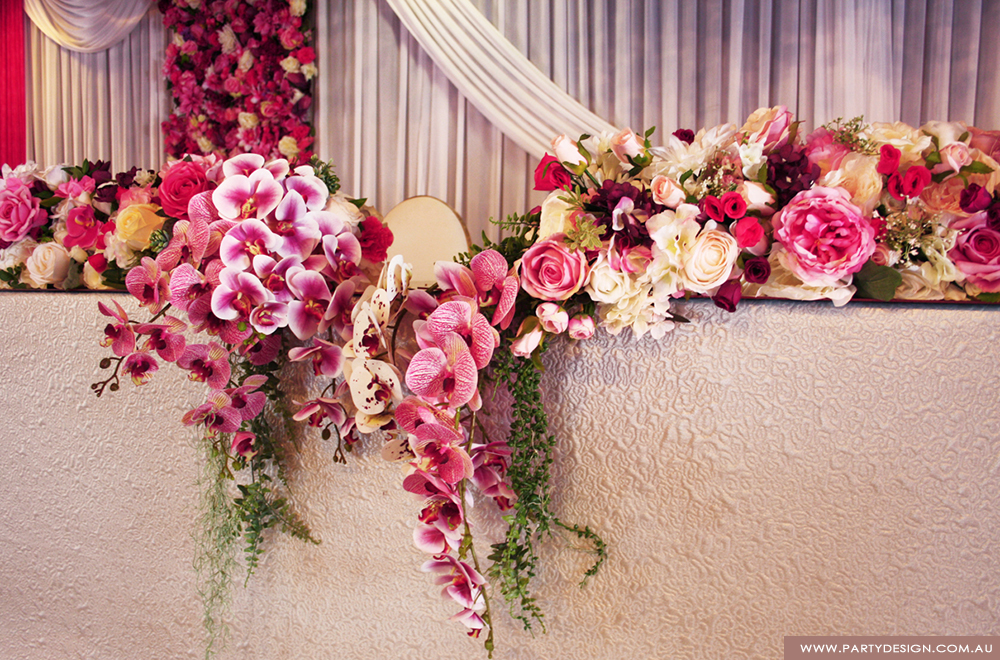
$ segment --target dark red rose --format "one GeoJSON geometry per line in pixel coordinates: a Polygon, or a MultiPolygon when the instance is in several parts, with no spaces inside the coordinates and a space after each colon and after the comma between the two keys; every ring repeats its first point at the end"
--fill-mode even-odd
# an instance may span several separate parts
{"type": "Polygon", "coordinates": [[[729,312],[734,312],[741,298],[741,284],[738,278],[726,282],[719,288],[716,294],[712,298],[715,305],[729,312]]]}
{"type": "Polygon", "coordinates": [[[568,189],[572,182],[571,175],[556,158],[546,153],[534,172],[535,190],[542,191],[552,191],[558,189],[568,189]]]}
{"type": "Polygon", "coordinates": [[[384,225],[379,219],[373,216],[369,216],[360,224],[361,232],[359,239],[363,257],[375,263],[385,261],[388,249],[393,241],[393,235],[390,229],[384,225]]]}
{"type": "Polygon", "coordinates": [[[975,183],[971,183],[960,195],[960,205],[962,210],[966,213],[972,214],[985,210],[991,205],[993,198],[984,188],[975,183]]]}
{"type": "Polygon", "coordinates": [[[693,131],[689,129],[679,129],[674,131],[672,135],[676,137],[680,140],[688,144],[692,144],[694,139],[695,135],[693,131]]]}
{"type": "Polygon", "coordinates": [[[915,165],[909,168],[903,177],[901,189],[906,196],[911,198],[919,196],[922,191],[931,181],[931,173],[926,167],[915,165]]]}
{"type": "Polygon", "coordinates": [[[770,276],[771,272],[771,265],[765,257],[755,257],[744,261],[744,276],[747,282],[758,284],[766,283],[770,276]]]}
{"type": "Polygon", "coordinates": [[[717,222],[722,222],[725,214],[721,200],[712,195],[708,195],[701,201],[701,208],[704,213],[717,222]]]}

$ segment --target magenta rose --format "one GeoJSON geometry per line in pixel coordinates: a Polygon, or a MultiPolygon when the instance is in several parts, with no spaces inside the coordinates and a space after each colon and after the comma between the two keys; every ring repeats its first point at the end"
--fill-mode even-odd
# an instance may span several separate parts
{"type": "Polygon", "coordinates": [[[520,264],[521,286],[530,295],[538,299],[551,301],[566,300],[579,291],[586,281],[589,269],[584,253],[578,250],[569,251],[561,241],[562,235],[558,234],[548,239],[536,243],[524,253],[520,264]]]}
{"type": "Polygon", "coordinates": [[[978,213],[954,226],[964,230],[957,237],[955,247],[947,253],[957,269],[965,275],[968,282],[987,292],[1000,292],[1000,233],[989,227],[987,213],[978,213]]]}
{"type": "Polygon", "coordinates": [[[11,243],[22,240],[34,228],[45,224],[47,220],[47,214],[40,207],[39,200],[31,195],[29,187],[20,178],[12,177],[6,180],[6,189],[0,191],[0,240],[11,243]]]}
{"type": "Polygon", "coordinates": [[[162,182],[158,190],[162,208],[171,217],[179,219],[188,219],[188,203],[193,196],[208,189],[209,185],[203,167],[197,163],[184,161],[179,161],[169,167],[167,171],[162,174],[162,182]]]}
{"type": "Polygon", "coordinates": [[[774,237],[789,253],[788,266],[804,283],[814,286],[833,286],[839,280],[860,270],[875,250],[875,228],[858,207],[851,203],[849,193],[842,188],[818,186],[797,194],[773,219],[774,237]]]}
{"type": "Polygon", "coordinates": [[[534,172],[535,191],[552,191],[558,189],[568,189],[572,182],[571,175],[556,158],[546,153],[534,172]]]}

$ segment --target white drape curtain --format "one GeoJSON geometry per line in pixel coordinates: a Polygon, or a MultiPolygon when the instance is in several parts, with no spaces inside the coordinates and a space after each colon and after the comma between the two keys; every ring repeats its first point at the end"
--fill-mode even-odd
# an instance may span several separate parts
{"type": "Polygon", "coordinates": [[[116,44],[126,37],[146,14],[153,0],[23,0],[25,12],[43,33],[62,47],[77,51],[90,53],[102,51],[116,44]]]}
{"type": "MultiPolygon", "coordinates": [[[[739,122],[760,105],[786,104],[805,122],[807,130],[832,119],[864,114],[869,121],[904,120],[916,126],[929,119],[960,119],[985,128],[1000,128],[1000,46],[992,35],[1000,21],[1000,0],[471,0],[484,16],[545,75],[598,116],[617,126],[658,127],[657,135],[729,121],[739,122]]],[[[346,191],[366,195],[383,210],[412,195],[430,194],[450,202],[466,220],[475,239],[489,218],[526,210],[543,198],[530,190],[534,159],[486,118],[497,110],[482,110],[455,85],[403,25],[387,0],[331,0],[318,7],[317,35],[321,72],[316,101],[317,152],[337,163],[346,191]]]]}
{"type": "Polygon", "coordinates": [[[93,160],[111,160],[114,171],[121,171],[134,165],[146,168],[158,167],[165,159],[160,123],[169,113],[170,101],[161,72],[167,40],[160,13],[153,6],[117,44],[94,53],[79,52],[60,46],[30,20],[25,20],[26,72],[27,157],[44,166],[93,160]]]}

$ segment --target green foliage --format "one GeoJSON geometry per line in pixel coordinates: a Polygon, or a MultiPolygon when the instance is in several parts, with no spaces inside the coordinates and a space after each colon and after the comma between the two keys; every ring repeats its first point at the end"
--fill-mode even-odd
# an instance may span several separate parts
{"type": "Polygon", "coordinates": [[[0,281],[5,282],[11,289],[26,289],[30,287],[28,285],[20,282],[20,276],[23,268],[23,264],[18,264],[16,265],[4,270],[0,270],[0,281]]]}
{"type": "Polygon", "coordinates": [[[314,155],[310,158],[309,165],[313,167],[315,175],[326,185],[330,195],[335,195],[340,188],[340,181],[334,170],[333,161],[322,161],[318,156],[314,155]]]}
{"type": "Polygon", "coordinates": [[[531,360],[516,357],[505,346],[494,355],[493,376],[499,382],[504,382],[512,397],[512,421],[508,444],[512,450],[512,460],[507,475],[517,499],[510,514],[503,519],[509,524],[505,540],[492,546],[493,553],[488,557],[493,563],[487,572],[509,605],[511,616],[521,622],[528,631],[536,621],[545,630],[542,612],[530,591],[530,581],[536,576],[539,559],[535,544],[551,532],[553,526],[567,530],[593,543],[597,561],[586,574],[584,580],[595,574],[607,556],[606,545],[591,528],[565,524],[552,512],[550,475],[555,439],[548,430],[548,422],[541,401],[541,375],[531,360]]]}
{"type": "Polygon", "coordinates": [[[539,213],[529,214],[522,215],[511,214],[504,220],[489,219],[491,223],[498,226],[502,233],[508,233],[498,242],[494,242],[483,232],[481,245],[473,245],[468,252],[457,255],[454,261],[468,267],[472,257],[481,252],[492,249],[503,255],[510,265],[521,258],[524,253],[534,242],[539,225],[540,217],[539,213]]]}
{"type": "Polygon", "coordinates": [[[894,269],[886,266],[880,266],[869,260],[860,271],[855,274],[853,279],[859,297],[868,298],[889,302],[893,297],[896,289],[902,282],[902,275],[894,269]]]}
{"type": "Polygon", "coordinates": [[[878,155],[878,148],[864,134],[868,128],[863,116],[858,116],[844,122],[842,116],[822,126],[832,133],[834,141],[846,146],[855,152],[870,155],[878,155]]]}

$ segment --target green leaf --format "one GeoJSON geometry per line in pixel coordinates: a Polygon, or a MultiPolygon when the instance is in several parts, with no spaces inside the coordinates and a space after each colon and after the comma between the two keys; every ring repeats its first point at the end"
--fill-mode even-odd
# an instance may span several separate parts
{"type": "Polygon", "coordinates": [[[367,201],[367,198],[363,198],[357,199],[348,200],[359,209],[363,207],[367,201]]]}
{"type": "Polygon", "coordinates": [[[941,163],[941,157],[939,151],[935,150],[928,155],[925,159],[925,166],[930,168],[941,163]]]}
{"type": "Polygon", "coordinates": [[[1000,303],[1000,292],[983,292],[976,296],[976,300],[986,303],[1000,303]]]}
{"type": "Polygon", "coordinates": [[[680,177],[679,184],[683,185],[687,179],[689,179],[692,175],[693,177],[693,170],[688,170],[680,177]]]}
{"type": "Polygon", "coordinates": [[[960,171],[961,173],[984,174],[992,172],[993,168],[983,162],[975,161],[969,165],[962,167],[960,171]]]}
{"type": "Polygon", "coordinates": [[[868,298],[884,301],[890,301],[893,297],[897,288],[902,282],[902,277],[900,273],[890,267],[878,265],[869,260],[859,272],[854,275],[854,283],[859,297],[868,298]]]}
{"type": "Polygon", "coordinates": [[[648,138],[656,131],[655,126],[651,127],[645,131],[644,137],[648,138]]]}

